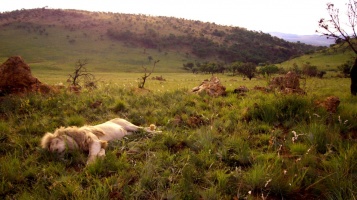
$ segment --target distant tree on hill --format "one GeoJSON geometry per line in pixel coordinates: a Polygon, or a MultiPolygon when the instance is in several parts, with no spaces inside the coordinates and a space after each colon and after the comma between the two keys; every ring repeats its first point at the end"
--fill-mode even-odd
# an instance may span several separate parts
{"type": "Polygon", "coordinates": [[[233,76],[235,76],[235,73],[239,71],[238,70],[241,66],[242,64],[243,66],[243,63],[238,61],[231,63],[228,68],[229,71],[232,72],[233,76]]]}
{"type": "Polygon", "coordinates": [[[197,72],[197,68],[196,68],[194,63],[193,62],[189,62],[185,64],[183,64],[183,69],[188,70],[186,71],[191,71],[192,73],[196,73],[197,72]]]}
{"type": "Polygon", "coordinates": [[[271,75],[279,72],[279,68],[275,65],[265,65],[267,66],[263,66],[259,69],[259,73],[263,74],[264,75],[270,76],[271,75]]]}
{"type": "Polygon", "coordinates": [[[348,19],[347,22],[340,22],[339,9],[335,8],[334,4],[330,3],[327,4],[327,9],[330,19],[327,20],[322,18],[319,23],[320,30],[316,31],[329,38],[333,38],[339,43],[343,42],[348,44],[348,45],[355,54],[356,58],[354,63],[350,71],[351,83],[351,94],[356,96],[357,92],[357,29],[356,31],[357,25],[357,0],[349,0],[349,3],[347,3],[347,15],[348,19]]]}
{"type": "Polygon", "coordinates": [[[256,65],[253,63],[247,62],[249,63],[244,63],[238,67],[237,71],[244,76],[245,76],[251,80],[254,76],[255,78],[256,69],[256,65]]]}
{"type": "Polygon", "coordinates": [[[150,64],[153,59],[153,57],[152,56],[148,56],[148,57],[149,62],[150,64]]]}
{"type": "Polygon", "coordinates": [[[296,63],[293,63],[293,64],[292,68],[291,66],[289,70],[295,72],[297,74],[301,74],[302,72],[299,67],[296,63]]]}
{"type": "Polygon", "coordinates": [[[302,73],[307,76],[314,77],[316,77],[318,73],[318,71],[317,66],[312,65],[308,62],[304,64],[302,69],[302,73]]]}

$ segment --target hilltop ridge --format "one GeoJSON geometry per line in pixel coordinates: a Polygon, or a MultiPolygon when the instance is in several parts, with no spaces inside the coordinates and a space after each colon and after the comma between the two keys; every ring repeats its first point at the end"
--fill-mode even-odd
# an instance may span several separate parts
{"type": "MultiPolygon", "coordinates": [[[[259,63],[277,63],[323,48],[301,43],[291,43],[262,32],[249,31],[244,28],[218,25],[211,23],[168,17],[156,17],[144,15],[127,14],[104,12],[93,12],[77,10],[68,10],[39,8],[0,13],[0,34],[1,38],[0,43],[1,48],[0,58],[3,59],[14,54],[28,56],[31,61],[37,63],[49,59],[54,63],[68,62],[83,55],[95,59],[94,63],[103,65],[108,62],[115,66],[130,71],[137,70],[141,65],[150,63],[151,59],[162,57],[167,58],[167,71],[179,71],[183,62],[192,61],[212,60],[228,64],[235,61],[259,63]],[[118,57],[116,65],[112,58],[118,57]],[[31,52],[36,52],[36,56],[31,56],[31,52]]],[[[102,66],[102,68],[111,68],[102,66]]]]}

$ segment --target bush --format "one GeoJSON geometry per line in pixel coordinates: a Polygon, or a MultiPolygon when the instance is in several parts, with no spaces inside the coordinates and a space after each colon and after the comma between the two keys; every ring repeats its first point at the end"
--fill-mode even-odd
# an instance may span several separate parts
{"type": "Polygon", "coordinates": [[[263,74],[264,75],[270,76],[271,75],[279,72],[279,68],[275,65],[266,65],[268,66],[264,66],[259,69],[259,73],[263,74]]]}
{"type": "Polygon", "coordinates": [[[265,122],[271,125],[274,124],[281,124],[287,126],[291,126],[294,124],[309,120],[310,115],[309,114],[309,110],[313,107],[308,99],[304,97],[295,95],[286,95],[282,96],[278,96],[276,99],[265,99],[252,107],[248,111],[245,117],[249,120],[257,120],[265,122]]]}

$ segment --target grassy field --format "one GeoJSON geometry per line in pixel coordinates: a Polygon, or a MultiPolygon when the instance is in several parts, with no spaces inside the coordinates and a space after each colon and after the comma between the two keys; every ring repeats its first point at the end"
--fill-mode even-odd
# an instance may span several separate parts
{"type": "MultiPolygon", "coordinates": [[[[227,96],[214,98],[204,94],[193,94],[189,91],[211,75],[175,73],[156,73],[151,76],[162,76],[167,81],[148,80],[145,89],[137,89],[137,79],[143,74],[139,73],[99,73],[95,75],[101,79],[96,90],[83,90],[79,95],[63,90],[55,94],[43,95],[35,94],[1,97],[0,120],[0,198],[5,199],[263,199],[355,199],[357,194],[357,144],[357,99],[349,94],[349,79],[334,78],[301,80],[301,86],[308,95],[283,95],[276,92],[268,93],[253,90],[253,86],[267,86],[267,79],[244,80],[240,77],[218,75],[228,92],[227,96]],[[39,147],[39,142],[44,133],[54,131],[56,127],[100,123],[115,117],[122,117],[136,124],[144,126],[155,123],[163,133],[153,135],[141,132],[109,144],[106,157],[86,167],[86,155],[80,152],[68,152],[63,160],[39,147]],[[331,95],[339,96],[341,103],[336,113],[332,114],[314,104],[314,100],[321,100],[331,95]],[[234,94],[233,89],[242,85],[247,86],[250,90],[245,96],[234,94]],[[101,101],[102,105],[96,108],[89,107],[94,101],[101,101]]],[[[53,84],[64,81],[67,77],[65,72],[51,74],[34,68],[33,72],[42,82],[53,84]]]]}

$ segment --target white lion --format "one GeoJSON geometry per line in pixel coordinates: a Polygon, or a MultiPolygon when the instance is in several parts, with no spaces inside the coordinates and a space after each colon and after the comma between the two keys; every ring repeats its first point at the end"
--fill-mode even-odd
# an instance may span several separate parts
{"type": "Polygon", "coordinates": [[[88,126],[88,125],[81,127],[61,127],[57,129],[52,133],[47,132],[41,139],[41,147],[50,151],[57,153],[63,156],[66,150],[71,150],[78,149],[84,151],[88,151],[89,153],[87,164],[91,163],[98,157],[105,155],[105,150],[108,141],[119,140],[123,138],[124,136],[129,135],[136,131],[141,130],[152,133],[158,133],[161,131],[155,131],[156,127],[153,124],[146,128],[135,125],[131,123],[124,119],[116,118],[111,120],[104,123],[93,126],[88,126]]]}

